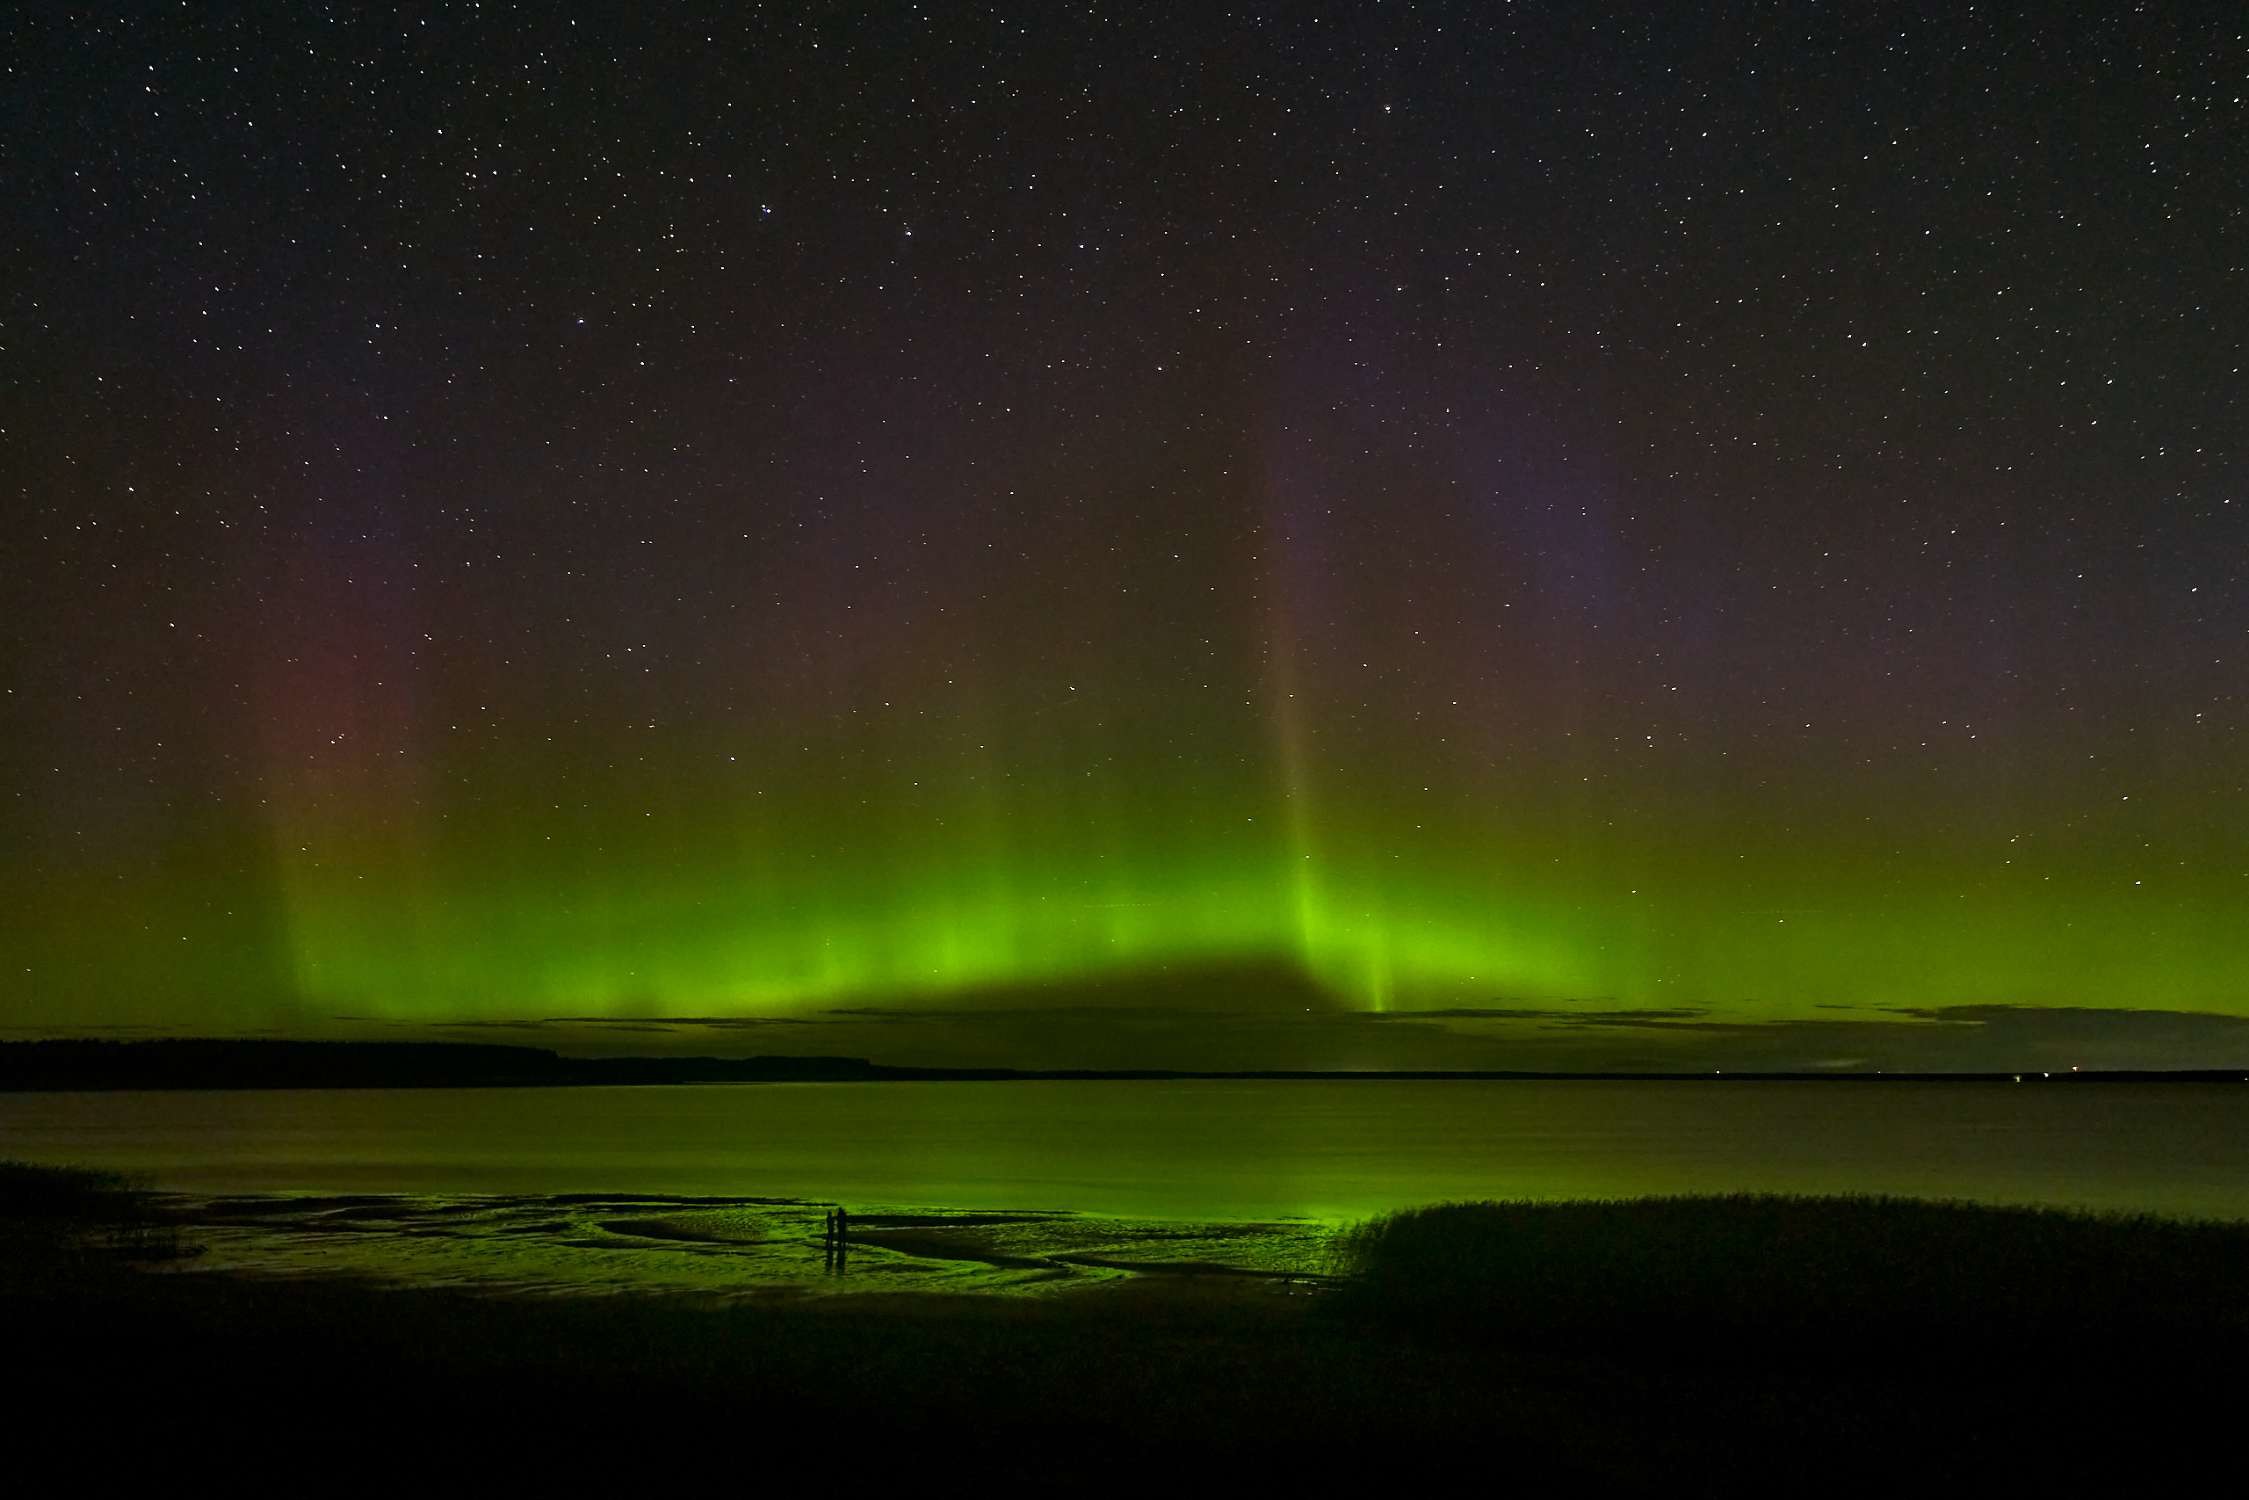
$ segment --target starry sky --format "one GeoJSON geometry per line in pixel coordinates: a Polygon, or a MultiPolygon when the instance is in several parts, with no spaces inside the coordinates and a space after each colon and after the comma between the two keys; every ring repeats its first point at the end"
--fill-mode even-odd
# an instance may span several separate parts
{"type": "Polygon", "coordinates": [[[2249,1061],[2249,518],[2242,373],[2249,169],[2244,28],[2178,7],[1369,5],[711,7],[16,7],[0,25],[0,549],[0,1020],[15,1033],[515,1034],[577,1049],[791,1051],[1064,1066],[2195,1066],[2249,1061]]]}

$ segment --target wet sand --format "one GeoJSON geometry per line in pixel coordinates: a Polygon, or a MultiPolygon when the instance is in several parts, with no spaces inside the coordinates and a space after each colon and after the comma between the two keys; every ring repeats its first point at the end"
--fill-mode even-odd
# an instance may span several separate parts
{"type": "Polygon", "coordinates": [[[1149,1280],[1241,1283],[1239,1290],[1304,1295],[1327,1284],[1334,1226],[1313,1220],[1185,1224],[1058,1212],[993,1212],[913,1205],[853,1204],[841,1254],[827,1244],[824,1219],[834,1205],[792,1198],[566,1194],[462,1195],[174,1195],[158,1199],[199,1252],[169,1272],[300,1279],[330,1277],[521,1296],[687,1295],[724,1302],[931,1293],[1023,1298],[1081,1294],[1149,1280]]]}

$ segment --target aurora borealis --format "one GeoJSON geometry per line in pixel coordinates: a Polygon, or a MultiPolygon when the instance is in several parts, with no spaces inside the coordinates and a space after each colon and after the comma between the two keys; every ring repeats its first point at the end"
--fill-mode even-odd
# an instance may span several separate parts
{"type": "Polygon", "coordinates": [[[2090,21],[1754,6],[1693,17],[1444,5],[1255,14],[870,7],[616,20],[503,11],[8,19],[0,433],[8,506],[0,844],[0,1021],[22,1032],[691,1019],[741,1026],[757,1046],[1087,1061],[1132,1017],[1131,1061],[1492,1062],[1609,1055],[1856,1065],[1960,1008],[2065,1025],[2072,1057],[2169,1066],[2249,1058],[2249,769],[2244,737],[2243,43],[2142,13],[2090,21]],[[930,1041],[947,1010],[1011,1020],[930,1041]]]}

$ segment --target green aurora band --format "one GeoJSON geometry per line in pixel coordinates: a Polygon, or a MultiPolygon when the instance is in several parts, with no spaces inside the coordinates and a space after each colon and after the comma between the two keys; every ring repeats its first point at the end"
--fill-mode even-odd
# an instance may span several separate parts
{"type": "MultiPolygon", "coordinates": [[[[2007,744],[1969,736],[1903,753],[1879,703],[1819,731],[1729,733],[1712,710],[1659,712],[1591,692],[1581,623],[1552,619],[1528,644],[1479,660],[1470,619],[1432,614],[1287,510],[1267,505],[1257,544],[1150,608],[1042,601],[1081,627],[1052,650],[1029,628],[1042,594],[973,618],[943,655],[925,645],[944,609],[812,653],[815,673],[765,682],[759,714],[719,711],[705,685],[653,701],[648,735],[577,733],[529,688],[485,735],[437,725],[428,685],[372,693],[336,664],[284,683],[284,706],[345,692],[349,711],[273,713],[294,737],[269,743],[261,795],[270,857],[272,987],[295,1007],[392,1018],[814,1014],[842,1004],[929,1004],[1020,989],[1029,1005],[1068,999],[1074,986],[1204,966],[1293,967],[1336,1007],[1381,1012],[1594,1000],[1625,1007],[1700,1007],[1720,1022],[1813,1019],[1835,1008],[1988,1003],[2249,1012],[2249,946],[2241,937],[2240,805],[2213,728],[2153,752],[2025,727],[2007,744]],[[1216,643],[1194,689],[1178,688],[1181,641],[1216,643]]],[[[1690,677],[1716,703],[1729,665],[1712,660],[1690,677]]],[[[222,950],[208,992],[236,989],[222,950]]],[[[1126,575],[1148,593],[1155,567],[1126,575]]]]}
{"type": "Polygon", "coordinates": [[[171,825],[154,865],[136,880],[101,862],[21,890],[10,947],[22,954],[24,1011],[176,1025],[360,1016],[408,1020],[812,1014],[843,1003],[938,1004],[960,993],[1045,989],[1183,967],[1277,961],[1299,969],[1340,1007],[1391,1010],[1601,999],[1627,1006],[1696,1005],[1741,1022],[1810,1017],[1826,1008],[1996,1001],[2238,1011],[2249,986],[2233,903],[2239,886],[2201,809],[2145,797],[2038,837],[2012,831],[2006,804],[1923,806],[1911,821],[1880,816],[1895,789],[1814,769],[1747,790],[1650,803],[1629,817],[1630,756],[1602,750],[1603,788],[1562,752],[1448,780],[1428,763],[1382,771],[1376,753],[1317,761],[1320,738],[1293,707],[1238,702],[1161,751],[1093,707],[1098,689],[1056,684],[1044,741],[1021,734],[1012,760],[991,750],[996,734],[911,711],[778,744],[709,727],[628,761],[608,744],[574,762],[564,746],[492,736],[465,756],[276,753],[263,791],[171,825]]]}
{"type": "MultiPolygon", "coordinates": [[[[1115,559],[1111,594],[1070,587],[1093,570],[1083,538],[1054,575],[976,591],[936,564],[869,582],[858,598],[774,586],[806,569],[782,551],[749,570],[771,599],[661,626],[670,639],[713,642],[658,662],[553,641],[557,619],[503,617],[470,588],[401,590],[383,556],[308,534],[282,579],[241,600],[211,589],[197,635],[211,646],[126,707],[60,682],[47,723],[75,747],[24,765],[0,922],[16,1025],[303,1026],[347,1016],[402,1021],[813,1015],[844,1005],[1066,1004],[1089,984],[1129,996],[1133,977],[1194,970],[1295,971],[1341,1012],[1597,1003],[1697,1010],[1714,1023],[1813,1019],[1837,1008],[1992,1004],[2249,1013],[2242,792],[2222,726],[2177,703],[2150,708],[2146,736],[2091,732],[2070,716],[2070,669],[2052,668],[2050,709],[2025,698],[2007,737],[1899,728],[1883,693],[1831,697],[1816,723],[1750,698],[1786,684],[1682,644],[1651,674],[1588,649],[1597,635],[1567,602],[1519,590],[1529,621],[1498,634],[1491,607],[1446,603],[1443,572],[1338,559],[1374,549],[1379,533],[1311,549],[1302,519],[1268,506],[1247,550],[1212,529],[1199,570],[1161,555],[1115,559]],[[101,714],[131,712],[165,752],[104,758],[101,714]]],[[[70,661],[100,650],[92,614],[70,661]]]]}

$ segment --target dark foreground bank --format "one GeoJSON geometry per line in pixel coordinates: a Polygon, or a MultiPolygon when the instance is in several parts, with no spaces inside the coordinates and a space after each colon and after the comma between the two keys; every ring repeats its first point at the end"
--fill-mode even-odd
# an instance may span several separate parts
{"type": "Polygon", "coordinates": [[[210,1470],[238,1481],[411,1478],[421,1482],[554,1469],[640,1488],[722,1476],[729,1489],[881,1479],[957,1490],[1036,1482],[1081,1491],[1205,1490],[1211,1483],[1506,1487],[1552,1479],[1687,1492],[1789,1487],[1852,1491],[2021,1478],[2158,1482],[2216,1457],[2234,1429],[2249,1230],[1855,1200],[1682,1200],[1666,1205],[1469,1205],[1398,1216],[1362,1229],[1347,1247],[1352,1280],[1324,1297],[1280,1296],[1241,1278],[1174,1276],[1050,1299],[897,1298],[719,1306],[689,1298],[526,1299],[202,1274],[138,1194],[96,1175],[0,1169],[0,1316],[9,1332],[18,1443],[49,1447],[94,1477],[210,1470]]]}

